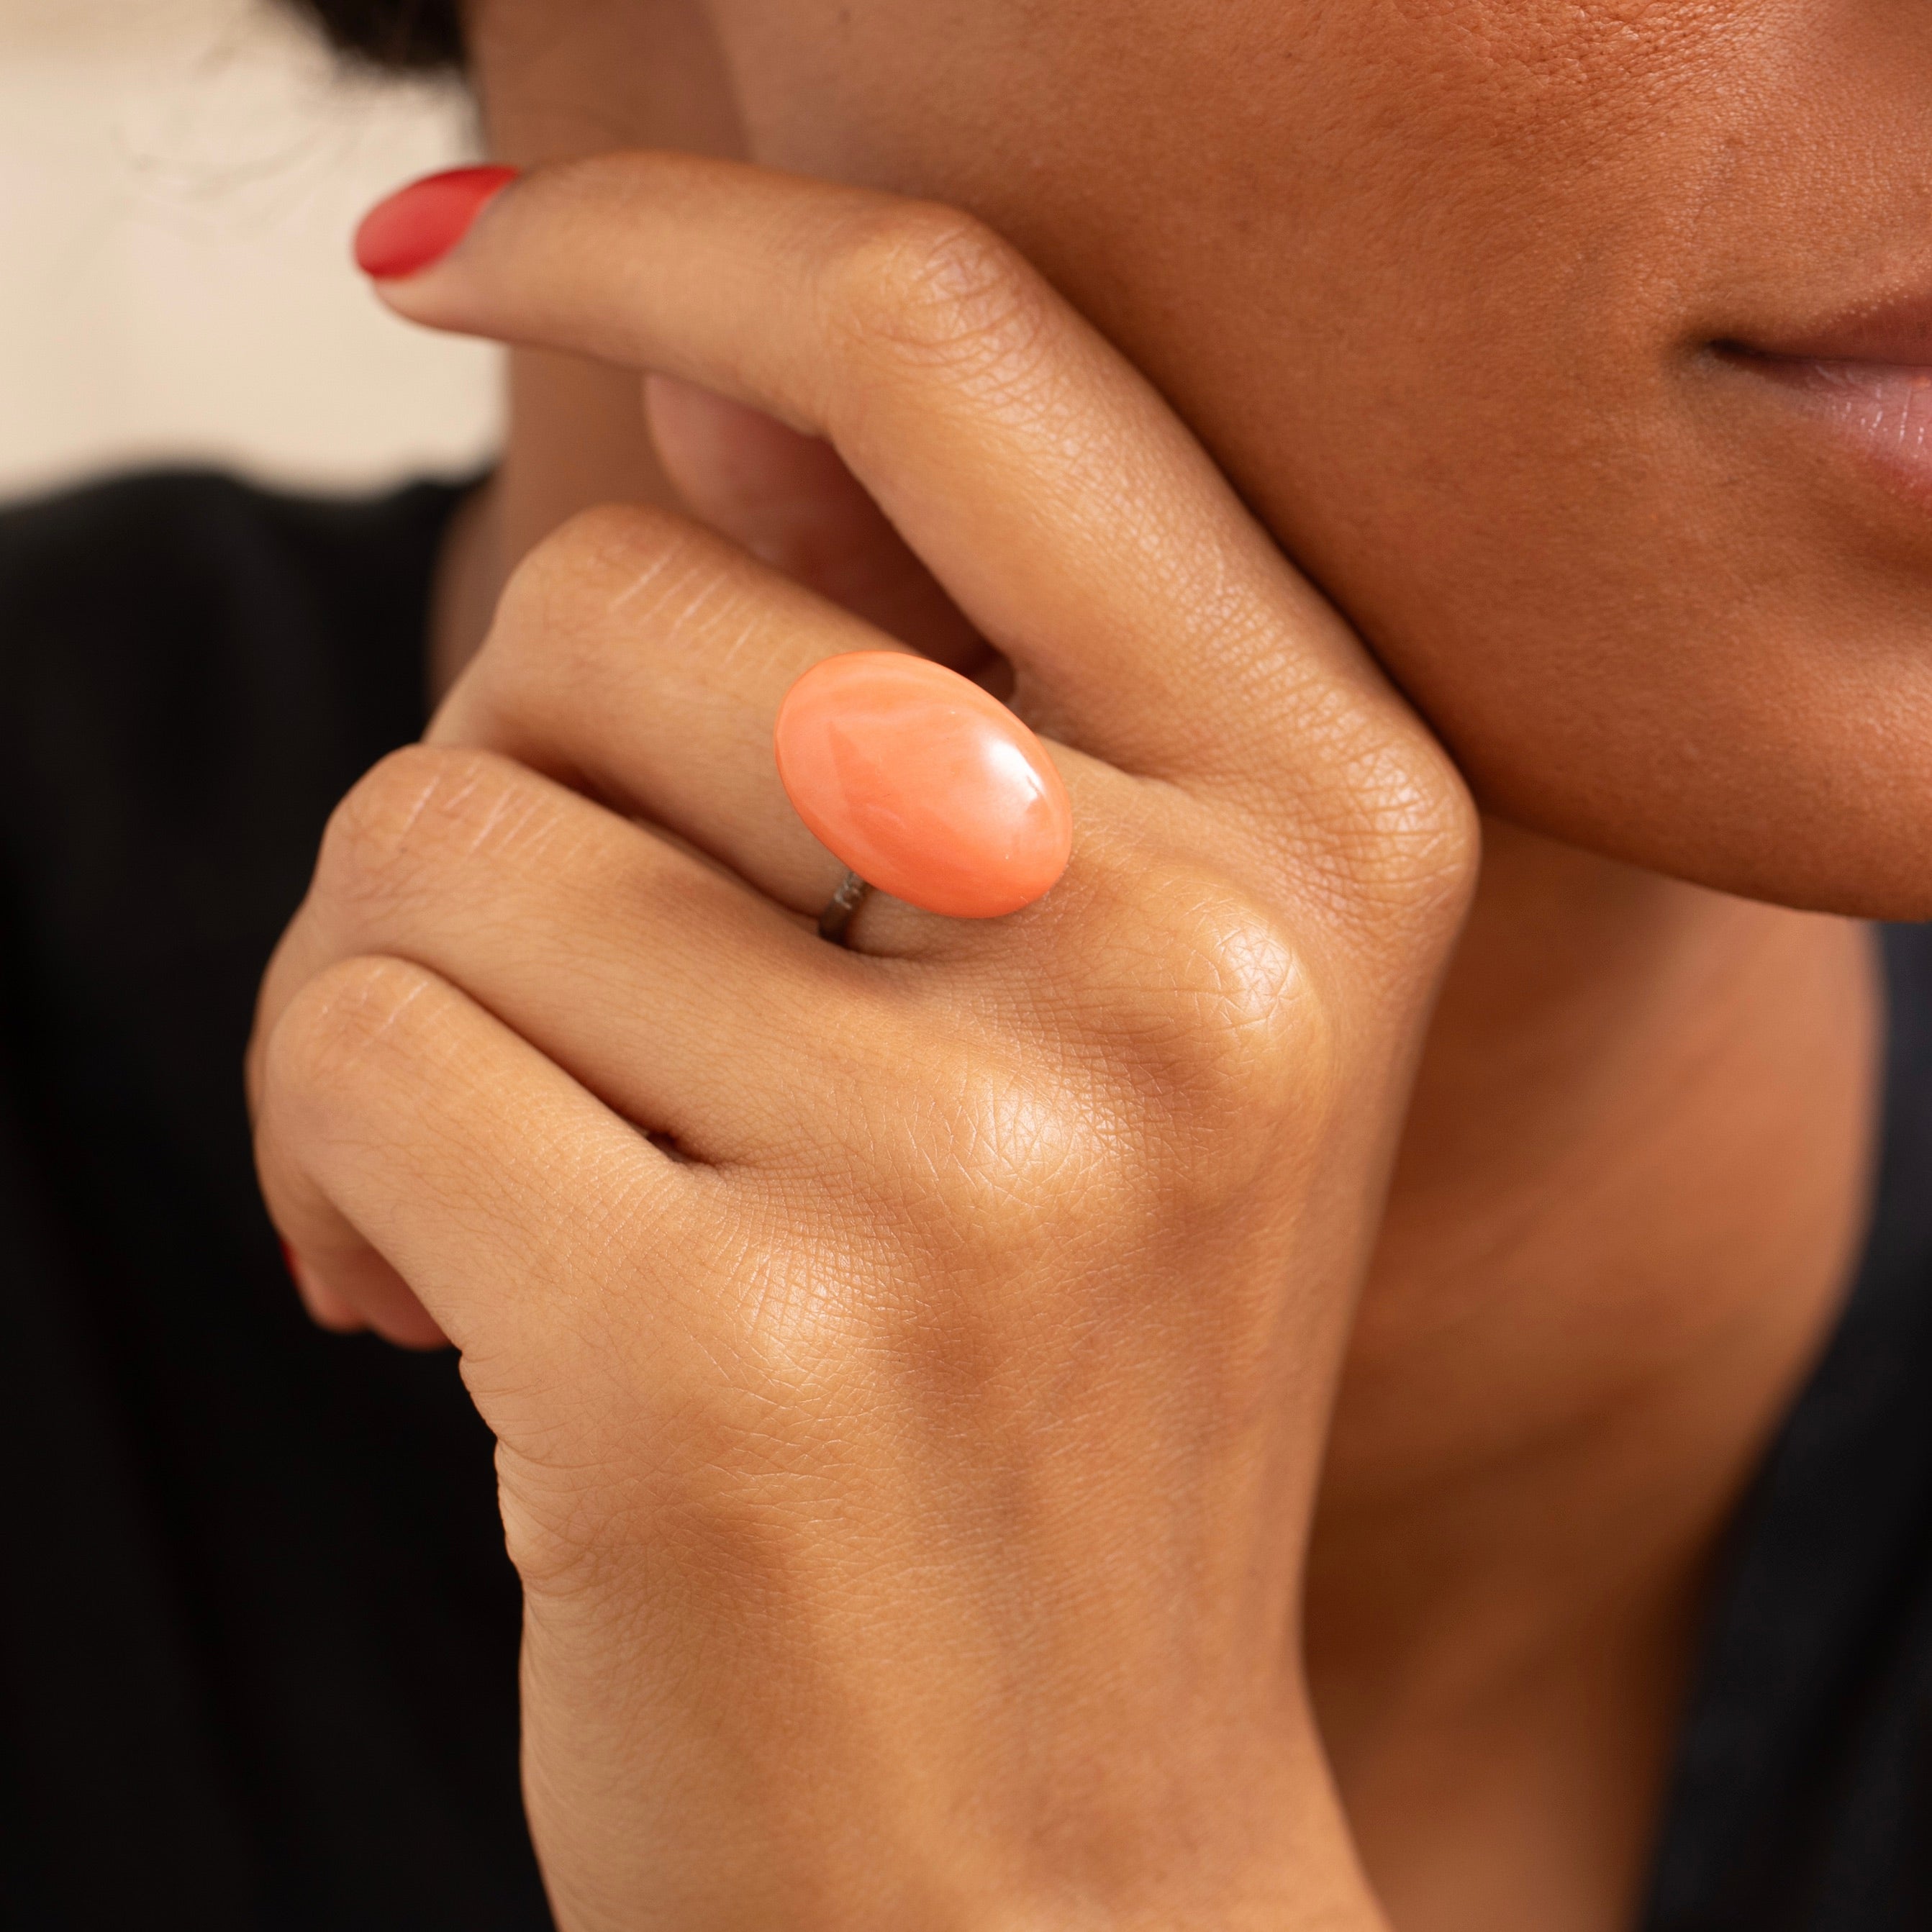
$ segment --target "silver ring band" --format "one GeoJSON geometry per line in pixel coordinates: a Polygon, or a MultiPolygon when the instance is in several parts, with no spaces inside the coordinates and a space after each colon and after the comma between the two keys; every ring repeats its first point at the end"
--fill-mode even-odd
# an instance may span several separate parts
{"type": "Polygon", "coordinates": [[[872,888],[849,868],[818,920],[818,932],[822,939],[840,946],[848,945],[848,930],[872,888]]]}

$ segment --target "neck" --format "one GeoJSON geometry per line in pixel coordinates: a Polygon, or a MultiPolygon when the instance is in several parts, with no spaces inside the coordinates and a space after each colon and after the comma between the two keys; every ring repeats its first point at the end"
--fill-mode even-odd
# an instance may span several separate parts
{"type": "MultiPolygon", "coordinates": [[[[1695,1634],[1711,1552],[1838,1306],[1863,1231],[1877,1081],[1878,988],[1869,936],[1850,922],[1726,898],[1492,825],[1478,901],[1432,1024],[1336,1414],[1308,1592],[1311,1670],[1340,1775],[1379,1881],[1399,1892],[1390,1862],[1436,1864],[1472,1810],[1508,1802],[1526,1830],[1525,1780],[1608,1837],[1574,1855],[1617,1867],[1604,1885],[1628,1893],[1639,1872],[1695,1634]],[[1440,1776],[1432,1802],[1445,1843],[1431,1854],[1418,1837],[1414,1801],[1440,1776]]],[[[1489,1922],[1562,1922],[1528,1907],[1498,1910],[1489,1922]]]]}

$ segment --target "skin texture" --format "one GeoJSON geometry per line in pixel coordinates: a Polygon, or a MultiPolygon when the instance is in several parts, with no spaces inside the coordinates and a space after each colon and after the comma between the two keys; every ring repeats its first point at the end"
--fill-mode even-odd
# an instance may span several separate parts
{"type": "Polygon", "coordinates": [[[253,1060],[266,1188],[320,1317],[424,1342],[446,1330],[502,1444],[506,1520],[527,1590],[527,1774],[533,1826],[566,1927],[879,1924],[1617,1928],[1634,1912],[1714,1540],[1830,1318],[1856,1246],[1868,1162],[1876,1018],[1869,948],[1841,914],[1925,912],[1924,535],[1919,515],[1712,344],[1784,334],[1910,283],[1928,182],[1916,107],[1932,26],[1890,4],[998,4],[490,0],[472,27],[492,148],[519,165],[648,146],[747,158],[926,206],[628,156],[541,172],[497,203],[448,263],[385,292],[411,319],[517,343],[509,449],[448,558],[432,745],[378,771],[346,805],[267,987],[253,1060]],[[988,678],[1060,749],[1077,832],[1066,884],[1012,922],[957,928],[875,902],[848,958],[808,934],[838,870],[786,813],[764,748],[788,678],[880,632],[988,678]]]}
{"type": "Polygon", "coordinates": [[[1926,280],[1932,164],[1922,115],[1932,32],[1918,10],[1862,0],[1385,0],[940,5],[924,0],[721,0],[712,17],[752,152],[761,160],[963,205],[1022,247],[1169,395],[1292,555],[1346,609],[1492,806],[1533,829],[1733,891],[1904,917],[1932,914],[1922,853],[1932,826],[1932,663],[1924,653],[1923,513],[1816,459],[1815,440],[1778,400],[1708,353],[1714,339],[1770,336],[1926,280]]]}
{"type": "Polygon", "coordinates": [[[1325,1408],[1430,990],[1462,910],[1474,850],[1467,800],[1442,754],[1142,380],[1001,244],[952,213],[706,162],[621,155],[534,176],[494,201],[459,254],[392,291],[419,314],[668,370],[825,434],[1014,667],[1016,705],[1064,724],[1057,758],[1082,832],[1061,885],[1006,920],[950,921],[889,900],[862,915],[860,952],[828,948],[800,917],[826,902],[838,868],[783,802],[769,743],[778,704],[803,670],[876,634],[706,533],[635,508],[590,512],[532,554],[430,736],[365,778],[332,821],[312,892],[263,988],[259,1136],[272,1210],[314,1276],[371,1318],[408,1332],[405,1287],[454,1343],[499,1449],[506,1528],[526,1590],[525,1748],[532,1822],[566,1925],[947,1924],[1375,1924],[1322,1770],[1292,1634],[1325,1408]],[[674,284],[630,265],[670,253],[690,272],[674,284]]]}

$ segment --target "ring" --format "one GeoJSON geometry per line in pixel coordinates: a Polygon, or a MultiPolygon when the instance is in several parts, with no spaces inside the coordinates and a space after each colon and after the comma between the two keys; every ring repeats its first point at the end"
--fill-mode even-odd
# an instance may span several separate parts
{"type": "Polygon", "coordinates": [[[821,659],[790,687],[776,720],[772,746],[783,789],[806,826],[849,872],[819,924],[824,937],[838,939],[856,911],[866,884],[920,910],[952,918],[991,919],[1015,912],[1036,902],[1061,878],[1072,851],[1072,809],[1053,758],[1024,723],[983,688],[952,670],[907,651],[864,651],[821,659]]]}
{"type": "Polygon", "coordinates": [[[866,881],[849,869],[818,920],[818,933],[822,939],[842,946],[848,945],[848,932],[854,917],[872,889],[866,881]]]}

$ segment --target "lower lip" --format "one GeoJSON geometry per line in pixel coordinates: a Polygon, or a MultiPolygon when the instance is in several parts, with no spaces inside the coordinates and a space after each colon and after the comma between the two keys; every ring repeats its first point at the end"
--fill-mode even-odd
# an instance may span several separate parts
{"type": "Polygon", "coordinates": [[[1724,356],[1732,365],[1773,382],[1808,414],[1829,425],[1838,436],[1917,497],[1932,496],[1932,368],[1859,360],[1775,356],[1726,348],[1724,356]]]}

